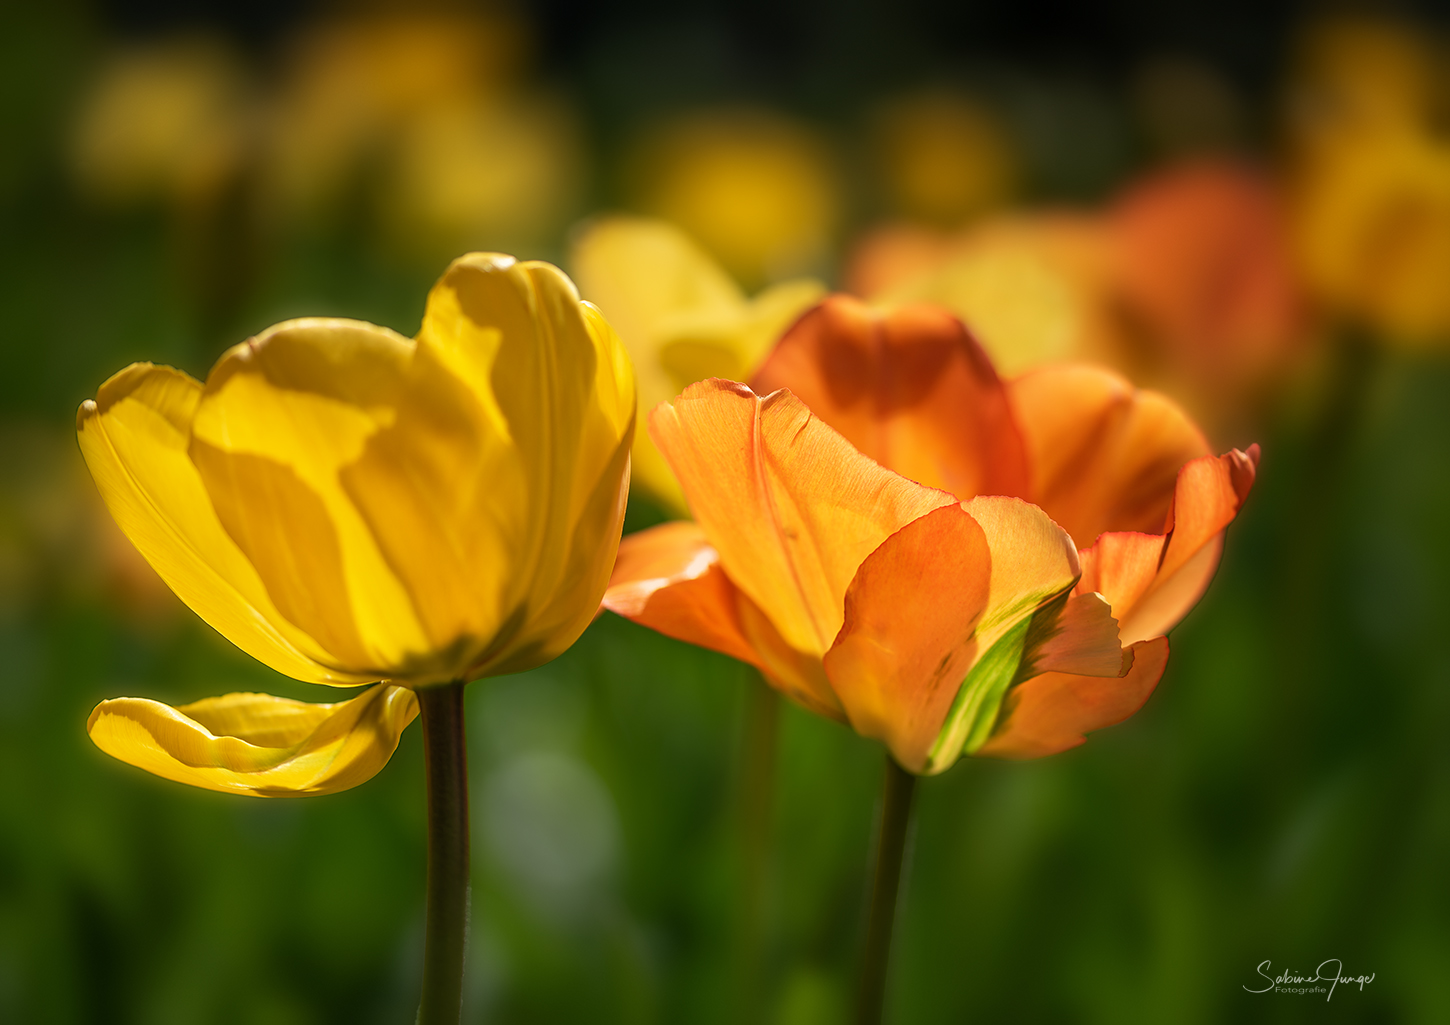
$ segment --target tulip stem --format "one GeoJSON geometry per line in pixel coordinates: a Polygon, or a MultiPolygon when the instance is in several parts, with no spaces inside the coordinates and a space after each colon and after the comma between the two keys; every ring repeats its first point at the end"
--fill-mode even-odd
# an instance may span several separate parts
{"type": "Polygon", "coordinates": [[[470,876],[469,837],[463,680],[448,684],[418,688],[417,693],[422,718],[429,825],[425,947],[422,993],[417,1025],[458,1025],[461,1017],[462,984],[469,910],[470,876]]]}
{"type": "Polygon", "coordinates": [[[881,805],[877,823],[876,854],[871,900],[861,972],[857,1016],[857,1025],[878,1025],[882,1021],[891,944],[916,779],[915,775],[901,768],[888,752],[886,756],[881,805]]]}

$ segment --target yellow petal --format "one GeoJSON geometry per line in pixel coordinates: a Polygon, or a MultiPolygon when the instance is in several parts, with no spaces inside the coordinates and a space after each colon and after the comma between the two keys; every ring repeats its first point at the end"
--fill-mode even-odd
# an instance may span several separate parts
{"type": "Polygon", "coordinates": [[[117,523],[175,593],[209,624],[255,658],[290,677],[315,682],[346,684],[370,682],[377,677],[353,672],[314,638],[282,616],[259,575],[222,525],[187,449],[193,419],[202,395],[202,385],[179,371],[149,364],[135,364],[106,381],[95,400],[83,403],[78,416],[79,443],[95,481],[117,523]]]}
{"type": "MultiPolygon", "coordinates": [[[[683,232],[665,221],[631,217],[607,217],[591,223],[574,242],[569,260],[582,294],[597,303],[624,340],[638,373],[638,396],[640,415],[673,397],[689,383],[711,377],[745,380],[786,327],[824,293],[824,286],[813,280],[788,281],[766,290],[749,302],[721,267],[683,232]]],[[[640,430],[634,442],[634,475],[638,483],[672,512],[684,513],[685,499],[666,462],[646,432],[640,430]]]]}
{"type": "MultiPolygon", "coordinates": [[[[437,493],[442,505],[432,509],[445,536],[488,535],[458,565],[472,587],[497,593],[497,619],[485,624],[485,644],[474,653],[466,671],[470,676],[519,671],[549,660],[574,641],[594,616],[614,561],[622,523],[636,408],[634,375],[621,340],[595,308],[581,301],[571,281],[553,266],[490,254],[471,254],[454,262],[433,291],[418,340],[420,363],[436,359],[471,389],[485,413],[510,444],[497,460],[491,448],[480,448],[450,465],[440,460],[437,493]]],[[[417,549],[412,518],[378,515],[373,525],[390,559],[415,594],[424,593],[437,569],[429,553],[417,549]]],[[[414,429],[425,448],[435,431],[427,393],[420,392],[406,424],[400,416],[399,435],[414,429]]],[[[401,481],[417,474],[406,454],[412,440],[387,467],[401,481]]],[[[440,602],[435,619],[458,614],[440,602]]]]}
{"type": "Polygon", "coordinates": [[[286,618],[318,639],[338,663],[376,678],[406,675],[400,671],[435,645],[437,639],[426,637],[407,591],[384,557],[364,515],[345,484],[346,470],[361,460],[376,436],[397,421],[408,366],[413,362],[413,343],[391,331],[358,321],[307,319],[282,323],[227,352],[212,370],[194,420],[190,452],[224,526],[266,583],[268,593],[286,618]]]}
{"type": "Polygon", "coordinates": [[[760,398],[743,385],[713,380],[690,386],[673,405],[662,405],[651,415],[651,431],[683,486],[694,515],[717,550],[727,575],[760,609],[790,647],[819,661],[841,628],[845,593],[861,562],[896,530],[929,511],[954,502],[951,495],[915,484],[870,460],[814,416],[786,390],[760,398]]]}
{"type": "Polygon", "coordinates": [[[329,794],[354,787],[372,777],[386,764],[397,745],[401,732],[417,714],[417,701],[411,689],[379,683],[351,700],[329,704],[313,704],[263,694],[235,693],[176,707],[141,698],[120,698],[102,702],[91,714],[86,728],[96,745],[112,756],[167,779],[217,791],[264,797],[284,797],[329,794]]]}

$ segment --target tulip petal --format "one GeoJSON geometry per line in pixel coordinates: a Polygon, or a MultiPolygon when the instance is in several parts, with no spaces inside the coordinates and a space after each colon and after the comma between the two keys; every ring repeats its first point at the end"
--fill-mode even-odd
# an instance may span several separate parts
{"type": "MultiPolygon", "coordinates": [[[[385,558],[361,509],[345,486],[345,470],[362,459],[378,435],[396,422],[407,370],[413,362],[414,344],[393,332],[361,322],[315,318],[281,323],[227,352],[212,370],[194,420],[190,452],[224,525],[265,582],[269,594],[287,619],[318,639],[338,662],[377,678],[389,676],[441,642],[426,636],[410,595],[385,558]]],[[[396,489],[384,499],[396,501],[413,489],[396,489]]],[[[438,405],[455,409],[456,395],[438,405]]]]}
{"type": "Polygon", "coordinates": [[[1167,633],[1197,602],[1213,577],[1221,551],[1223,531],[1237,514],[1252,487],[1260,453],[1256,444],[1247,453],[1234,450],[1220,457],[1205,457],[1189,461],[1179,473],[1166,535],[1107,533],[1082,555],[1084,573],[1078,588],[1101,592],[1112,605],[1114,615],[1119,619],[1125,645],[1167,633]]]}
{"type": "MultiPolygon", "coordinates": [[[[635,413],[634,377],[622,342],[595,309],[581,302],[570,280],[549,264],[478,253],[455,260],[431,294],[418,344],[422,363],[437,360],[470,389],[492,425],[493,434],[480,437],[461,465],[471,469],[460,488],[457,465],[440,461],[437,484],[446,502],[440,509],[412,511],[438,518],[446,536],[492,538],[453,558],[463,586],[488,597],[489,616],[466,619],[446,601],[436,601],[425,615],[430,631],[479,636],[485,642],[468,666],[470,675],[515,671],[545,662],[574,641],[590,620],[609,577],[623,515],[623,499],[635,413]],[[496,529],[479,531],[479,519],[496,524],[496,529]],[[491,438],[507,442],[494,456],[491,438]]],[[[426,593],[436,569],[412,538],[414,517],[389,518],[379,510],[373,522],[391,561],[415,595],[426,593]]],[[[403,450],[380,460],[379,470],[406,481],[415,473],[403,450]]],[[[424,396],[413,409],[419,445],[428,444],[432,430],[424,396]]]]}
{"type": "Polygon", "coordinates": [[[602,607],[671,637],[729,655],[760,670],[768,682],[804,706],[830,718],[842,719],[840,706],[818,663],[787,646],[766,616],[730,580],[719,563],[719,557],[697,523],[673,521],[629,536],[621,542],[618,559],[602,607]]]}
{"type": "Polygon", "coordinates": [[[1038,508],[1019,499],[983,495],[962,505],[983,529],[992,556],[988,603],[973,634],[977,654],[928,753],[922,772],[937,773],[952,765],[964,750],[969,754],[989,735],[1009,686],[1019,680],[1025,659],[1030,662],[1032,651],[1039,640],[1051,637],[1061,624],[1090,630],[1096,627],[1089,616],[1062,620],[1067,595],[1081,572],[1070,538],[1038,508]]]}
{"type": "Polygon", "coordinates": [[[385,765],[395,749],[402,731],[417,714],[417,703],[412,689],[380,683],[347,702],[314,704],[262,694],[234,693],[173,708],[149,699],[121,698],[101,702],[90,716],[86,729],[97,746],[112,756],[167,779],[217,791],[264,797],[290,797],[335,793],[367,781],[385,765]]]}
{"type": "Polygon", "coordinates": [[[750,383],[760,393],[787,386],[817,415],[873,460],[909,478],[967,499],[980,494],[1025,496],[1030,485],[1024,448],[1003,385],[980,346],[961,323],[946,310],[928,306],[903,306],[884,313],[848,296],[835,295],[811,310],[782,338],[750,383]]]}
{"type": "Polygon", "coordinates": [[[856,732],[885,742],[897,762],[911,771],[921,771],[960,686],[979,654],[975,630],[988,606],[992,560],[984,530],[958,503],[931,511],[894,533],[863,561],[846,594],[844,624],[824,663],[827,675],[856,732]]]}
{"type": "Polygon", "coordinates": [[[1008,389],[1026,444],[1033,473],[1031,497],[1084,548],[1105,531],[1162,531],[1179,470],[1187,461],[1209,454],[1207,442],[1185,413],[1167,398],[1154,392],[1135,390],[1129,382],[1108,370],[1085,366],[1044,367],[1009,382],[1008,389]]]}
{"type": "Polygon", "coordinates": [[[1086,733],[1121,722],[1139,710],[1151,694],[1167,665],[1168,638],[1159,637],[1131,645],[1132,668],[1121,678],[1048,672],[1022,682],[1007,694],[995,733],[973,753],[980,757],[1024,759],[1043,757],[1083,744],[1086,733]]]}
{"type": "Polygon", "coordinates": [[[346,669],[318,640],[283,617],[251,563],[226,530],[187,451],[193,420],[204,391],[201,383],[170,367],[134,364],[105,382],[94,401],[84,402],[78,415],[79,443],[96,483],[117,523],[176,594],[204,620],[253,657],[293,678],[319,683],[361,684],[378,678],[346,669]]]}
{"type": "Polygon", "coordinates": [[[610,582],[601,606],[670,637],[718,651],[763,669],[759,659],[743,633],[736,604],[736,589],[719,565],[719,556],[697,523],[677,520],[623,538],[610,582]]]}
{"type": "MultiPolygon", "coordinates": [[[[618,216],[597,219],[574,241],[569,262],[582,294],[600,306],[627,346],[638,376],[638,400],[641,414],[670,399],[690,383],[710,377],[745,379],[788,324],[825,291],[818,282],[805,280],[780,283],[749,301],[716,261],[682,231],[665,221],[618,216]]],[[[685,498],[668,465],[645,430],[635,436],[633,456],[635,480],[672,511],[685,512],[685,498]]]]}
{"type": "Polygon", "coordinates": [[[953,502],[951,495],[915,484],[873,462],[809,412],[803,403],[785,390],[760,398],[743,385],[715,380],[690,386],[673,405],[662,405],[651,414],[651,432],[685,490],[696,517],[720,555],[721,564],[735,585],[759,607],[791,648],[818,659],[828,650],[842,626],[844,594],[862,561],[896,530],[927,512],[953,502]]]}

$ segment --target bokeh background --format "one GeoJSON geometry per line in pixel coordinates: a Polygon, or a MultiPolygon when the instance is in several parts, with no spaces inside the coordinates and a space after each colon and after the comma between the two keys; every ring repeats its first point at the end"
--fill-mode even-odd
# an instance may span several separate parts
{"type": "MultiPolygon", "coordinates": [[[[1208,596],[1177,632],[1169,671],[1144,712],[1071,752],[1032,764],[971,760],[922,783],[889,1004],[891,1022],[1450,1021],[1450,599],[1450,169],[1444,24],[1432,8],[1357,13],[1270,2],[666,3],[647,0],[446,7],[51,0],[0,7],[0,1021],[249,1025],[411,1021],[420,975],[425,841],[421,736],[412,728],[389,767],[362,788],[323,800],[248,801],[162,782],[104,757],[85,738],[85,716],[100,698],[132,693],[178,703],[235,689],[319,698],[249,660],[180,606],[109,523],[73,441],[74,408],[129,360],[167,361],[200,377],[227,346],[290,315],[345,315],[415,332],[427,288],[453,254],[482,247],[567,263],[582,219],[615,210],[671,219],[750,291],[803,274],[873,295],[930,297],[960,308],[1009,370],[1054,358],[1105,358],[1194,408],[1220,448],[1263,442],[1261,475],[1208,596]],[[1251,993],[1259,962],[1310,973],[1328,957],[1374,982],[1323,998],[1251,993]]],[[[474,684],[468,695],[475,887],[467,1021],[830,1024],[850,1018],[880,767],[879,747],[790,706],[781,713],[755,1010],[743,1010],[739,948],[753,682],[740,665],[603,616],[563,658],[528,674],[474,684]]],[[[627,530],[665,516],[643,493],[632,496],[627,530]]]]}

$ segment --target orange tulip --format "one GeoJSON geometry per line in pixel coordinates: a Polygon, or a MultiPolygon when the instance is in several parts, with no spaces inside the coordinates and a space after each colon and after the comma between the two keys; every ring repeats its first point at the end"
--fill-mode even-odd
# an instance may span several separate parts
{"type": "Polygon", "coordinates": [[[932,307],[904,307],[886,313],[837,295],[808,313],[782,340],[751,383],[764,399],[741,385],[705,381],[651,415],[650,430],[677,473],[698,523],[669,523],[625,539],[603,606],[660,631],[757,665],[768,681],[804,705],[885,742],[900,765],[918,774],[943,771],[961,755],[1036,758],[1082,744],[1086,732],[1121,721],[1143,705],[1167,664],[1167,632],[1198,600],[1217,565],[1223,534],[1253,484],[1258,447],[1214,458],[1200,432],[1173,403],[1095,367],[1050,367],[1004,383],[960,321],[932,307]]]}
{"type": "Polygon", "coordinates": [[[1251,393],[1274,378],[1296,357],[1303,338],[1304,301],[1297,283],[1288,227],[1281,200],[1268,180],[1248,169],[1222,160],[1200,160],[1180,165],[1144,179],[1126,191],[1110,214],[1118,243],[1118,288],[1125,308],[1157,343],[1157,359],[1179,385],[1195,393],[1209,409],[1235,395],[1251,393]]]}

